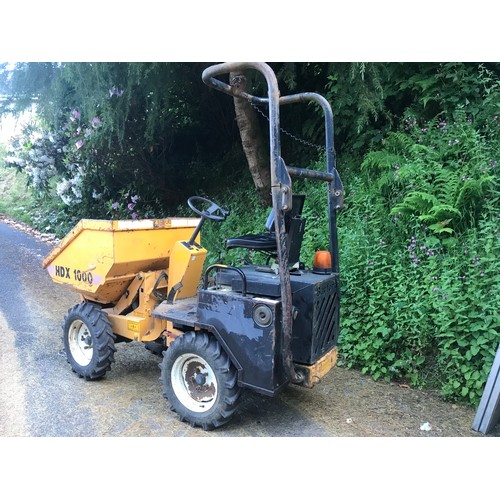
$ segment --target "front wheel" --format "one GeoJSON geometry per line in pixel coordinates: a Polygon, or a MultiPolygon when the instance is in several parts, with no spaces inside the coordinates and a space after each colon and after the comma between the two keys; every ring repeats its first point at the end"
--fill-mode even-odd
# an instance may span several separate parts
{"type": "Polygon", "coordinates": [[[63,342],[68,361],[73,369],[79,376],[88,380],[94,380],[102,378],[111,367],[116,349],[114,345],[115,338],[108,316],[97,306],[87,302],[83,302],[69,309],[63,327],[63,342]]]}
{"type": "Polygon", "coordinates": [[[214,337],[205,332],[188,332],[177,338],[164,353],[164,357],[161,366],[161,378],[163,386],[163,394],[169,400],[172,409],[178,414],[181,421],[187,422],[193,426],[199,426],[206,430],[212,430],[225,424],[230,420],[237,408],[237,404],[240,394],[240,389],[237,384],[237,372],[227,355],[214,337]]]}

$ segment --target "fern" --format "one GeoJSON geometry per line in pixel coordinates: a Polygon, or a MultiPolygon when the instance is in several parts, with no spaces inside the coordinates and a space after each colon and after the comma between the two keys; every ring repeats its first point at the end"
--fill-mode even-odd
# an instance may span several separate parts
{"type": "Polygon", "coordinates": [[[391,211],[392,215],[399,213],[420,215],[429,213],[432,208],[439,203],[436,197],[431,194],[417,191],[411,193],[404,198],[403,202],[395,206],[391,211]]]}
{"type": "Polygon", "coordinates": [[[428,228],[434,232],[434,233],[439,235],[443,233],[451,234],[455,231],[451,228],[447,227],[450,221],[449,219],[447,220],[441,221],[437,223],[429,225],[428,228]]]}
{"type": "Polygon", "coordinates": [[[396,154],[388,152],[384,149],[385,150],[374,151],[367,153],[361,165],[362,170],[366,172],[372,172],[379,173],[391,167],[400,163],[401,157],[396,154]]]}
{"type": "Polygon", "coordinates": [[[389,132],[385,141],[385,149],[396,154],[400,154],[409,153],[414,145],[414,141],[412,137],[404,132],[399,131],[397,132],[389,132]]]}
{"type": "Polygon", "coordinates": [[[455,206],[465,208],[465,207],[480,201],[484,196],[494,185],[494,177],[489,175],[488,176],[484,176],[479,179],[466,179],[456,193],[456,199],[454,204],[455,206]]]}
{"type": "Polygon", "coordinates": [[[413,192],[404,198],[403,202],[395,206],[391,212],[392,215],[399,214],[412,215],[416,216],[418,220],[426,224],[434,233],[439,234],[444,232],[449,234],[453,233],[453,229],[448,227],[450,223],[460,218],[462,214],[458,209],[448,204],[441,204],[436,196],[425,192],[413,192]]]}
{"type": "Polygon", "coordinates": [[[448,217],[452,218],[461,216],[461,212],[453,206],[444,204],[433,206],[429,213],[429,216],[433,217],[437,220],[443,220],[448,217]]]}

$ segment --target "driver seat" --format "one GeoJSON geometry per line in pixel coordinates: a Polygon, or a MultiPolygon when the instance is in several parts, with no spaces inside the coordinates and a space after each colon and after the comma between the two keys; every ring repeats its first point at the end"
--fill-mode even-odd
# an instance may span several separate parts
{"type": "MultiPolygon", "coordinates": [[[[289,256],[290,265],[299,262],[301,248],[305,225],[305,219],[301,217],[305,199],[305,195],[301,194],[292,194],[292,209],[285,214],[285,227],[288,240],[289,256]]],[[[226,242],[227,249],[239,248],[243,248],[251,250],[261,251],[268,254],[272,257],[276,256],[277,247],[274,224],[274,210],[271,210],[265,225],[267,232],[258,234],[249,234],[242,236],[229,239],[226,242]]]]}

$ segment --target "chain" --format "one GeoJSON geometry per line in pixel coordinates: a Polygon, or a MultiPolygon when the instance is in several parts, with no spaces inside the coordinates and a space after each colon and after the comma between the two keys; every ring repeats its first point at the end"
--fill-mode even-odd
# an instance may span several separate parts
{"type": "MultiPolygon", "coordinates": [[[[280,126],[280,131],[294,140],[305,145],[316,149],[320,152],[326,152],[326,147],[318,145],[307,141],[294,135],[281,127],[280,126]]],[[[269,121],[269,117],[256,105],[250,101],[249,102],[250,104],[255,110],[269,121]]]]}

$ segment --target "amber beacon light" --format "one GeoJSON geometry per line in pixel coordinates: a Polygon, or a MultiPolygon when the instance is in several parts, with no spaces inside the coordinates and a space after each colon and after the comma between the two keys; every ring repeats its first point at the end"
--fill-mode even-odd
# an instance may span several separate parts
{"type": "Polygon", "coordinates": [[[320,274],[328,274],[332,273],[332,260],[331,255],[329,251],[322,250],[316,252],[314,257],[313,266],[313,273],[320,274]]]}

